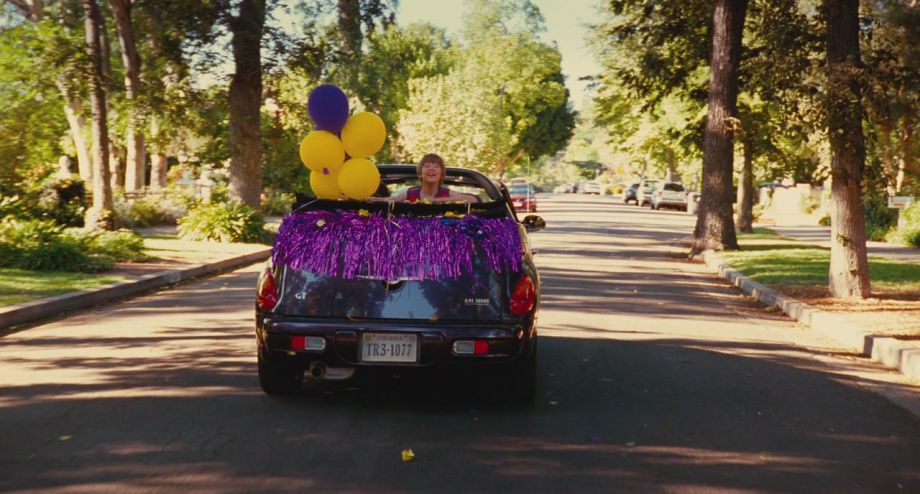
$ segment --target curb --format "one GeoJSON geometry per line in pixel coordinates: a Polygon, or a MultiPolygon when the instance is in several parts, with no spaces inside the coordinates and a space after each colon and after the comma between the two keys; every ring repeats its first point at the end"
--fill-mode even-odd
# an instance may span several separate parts
{"type": "Polygon", "coordinates": [[[869,330],[839,315],[817,309],[802,302],[784,295],[740,273],[713,251],[707,251],[702,254],[702,259],[711,270],[765,305],[777,307],[790,317],[808,326],[838,343],[888,367],[893,368],[912,379],[920,381],[920,348],[906,345],[896,338],[873,335],[869,330]]]}
{"type": "Polygon", "coordinates": [[[271,252],[271,247],[254,252],[204,264],[176,270],[168,270],[145,275],[133,280],[109,284],[90,289],[40,299],[16,305],[0,310],[0,331],[4,331],[16,326],[56,316],[104,302],[128,297],[160,287],[181,282],[189,279],[213,274],[251,264],[267,259],[271,252]]]}

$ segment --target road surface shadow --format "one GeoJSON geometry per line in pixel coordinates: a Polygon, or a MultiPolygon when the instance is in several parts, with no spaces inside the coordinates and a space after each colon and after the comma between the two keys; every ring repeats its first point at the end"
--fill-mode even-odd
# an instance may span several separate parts
{"type": "MultiPolygon", "coordinates": [[[[758,343],[702,342],[695,340],[620,341],[608,338],[541,338],[538,399],[532,406],[515,405],[487,393],[489,380],[388,378],[308,387],[295,398],[272,398],[257,391],[253,348],[247,344],[227,345],[226,335],[197,335],[227,349],[219,354],[179,353],[159,365],[113,354],[46,364],[89,369],[103,376],[94,383],[9,385],[0,390],[0,433],[5,440],[0,459],[0,490],[120,491],[133,490],[233,492],[272,491],[399,492],[472,492],[666,492],[721,490],[755,492],[920,492],[920,423],[865,389],[861,378],[842,378],[805,359],[778,356],[786,348],[758,343]],[[402,463],[399,452],[410,447],[417,457],[410,463],[402,463]]],[[[246,331],[233,330],[236,339],[252,338],[246,331]]]]}

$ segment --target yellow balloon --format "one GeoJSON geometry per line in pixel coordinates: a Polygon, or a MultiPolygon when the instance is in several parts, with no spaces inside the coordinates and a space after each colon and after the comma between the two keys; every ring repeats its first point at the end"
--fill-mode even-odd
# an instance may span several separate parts
{"type": "Polygon", "coordinates": [[[380,174],[376,165],[369,160],[364,158],[353,158],[344,163],[338,173],[338,187],[344,195],[352,199],[363,200],[369,197],[378,189],[380,182],[380,174]]]}
{"type": "Polygon", "coordinates": [[[344,147],[349,156],[353,158],[366,158],[378,152],[383,146],[386,136],[386,128],[381,118],[375,114],[368,112],[363,112],[350,116],[341,132],[344,147]]]}
{"type": "Polygon", "coordinates": [[[338,183],[338,175],[332,172],[324,173],[320,171],[312,171],[310,175],[310,184],[313,191],[317,198],[326,199],[340,199],[341,193],[338,183]]]}
{"type": "Polygon", "coordinates": [[[305,166],[315,172],[322,172],[324,168],[328,169],[332,173],[336,172],[343,162],[345,157],[345,152],[342,143],[336,135],[326,131],[312,131],[303,140],[300,146],[300,156],[305,166]]]}

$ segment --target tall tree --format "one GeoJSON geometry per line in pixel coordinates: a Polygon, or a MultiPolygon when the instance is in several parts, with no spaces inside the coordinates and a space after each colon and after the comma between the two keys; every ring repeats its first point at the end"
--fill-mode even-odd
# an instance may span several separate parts
{"type": "Polygon", "coordinates": [[[561,72],[561,57],[557,48],[542,42],[538,36],[543,29],[543,18],[529,0],[498,1],[494,0],[478,0],[467,5],[464,34],[467,43],[458,54],[458,62],[446,77],[436,77],[410,85],[408,108],[400,114],[399,133],[402,144],[410,156],[416,158],[433,149],[451,149],[444,155],[455,164],[465,163],[500,178],[517,160],[553,154],[565,146],[574,130],[575,115],[569,103],[561,72]],[[431,125],[435,121],[443,121],[443,126],[431,125]]]}
{"type": "Polygon", "coordinates": [[[708,92],[708,108],[704,142],[703,171],[700,206],[695,232],[693,251],[734,249],[738,247],[732,212],[733,140],[734,128],[737,122],[738,70],[740,62],[744,21],[747,8],[747,0],[717,0],[713,9],[710,64],[710,82],[708,92]]]}
{"type": "Polygon", "coordinates": [[[88,229],[108,229],[113,226],[112,209],[113,202],[108,163],[108,133],[106,103],[106,95],[102,78],[101,32],[102,22],[99,8],[95,0],[83,0],[82,4],[83,8],[85,28],[86,50],[90,65],[89,77],[90,85],[90,96],[93,118],[93,206],[87,213],[85,224],[88,229]]]}
{"type": "MultiPolygon", "coordinates": [[[[86,140],[87,130],[82,99],[72,66],[70,67],[57,67],[54,76],[55,85],[62,97],[64,113],[70,129],[71,136],[77,156],[78,172],[81,178],[87,181],[91,180],[93,167],[89,144],[86,140]]],[[[46,19],[45,0],[6,0],[27,20],[36,24],[40,23],[46,19]]],[[[47,45],[62,45],[47,38],[45,39],[47,45]]],[[[61,18],[60,24],[64,24],[65,19],[61,18]]],[[[66,54],[62,58],[67,59],[66,54]]]]}
{"type": "Polygon", "coordinates": [[[115,20],[122,60],[124,67],[125,90],[128,103],[125,142],[126,150],[125,191],[133,191],[141,189],[145,186],[145,171],[146,157],[144,133],[143,134],[144,123],[139,101],[140,97],[140,80],[141,60],[137,49],[131,13],[132,5],[131,0],[110,0],[115,20]]]}
{"type": "Polygon", "coordinates": [[[231,198],[255,208],[260,208],[261,182],[261,134],[262,70],[260,50],[266,11],[266,4],[264,0],[240,0],[238,15],[231,17],[229,22],[232,35],[231,42],[235,66],[229,90],[230,124],[230,142],[229,193],[231,198]]]}
{"type": "Polygon", "coordinates": [[[357,69],[360,65],[362,56],[362,44],[363,38],[361,28],[361,0],[337,0],[337,21],[339,36],[339,43],[340,65],[344,72],[346,81],[346,87],[350,89],[356,87],[357,69]]]}
{"type": "Polygon", "coordinates": [[[862,201],[862,182],[865,163],[865,146],[862,125],[863,110],[861,100],[862,91],[860,79],[862,72],[859,42],[859,0],[824,0],[823,11],[826,21],[827,73],[826,109],[827,127],[831,148],[832,202],[831,215],[831,256],[829,276],[829,289],[833,296],[844,298],[868,297],[870,291],[866,245],[865,216],[862,201]]]}
{"type": "Polygon", "coordinates": [[[398,0],[336,0],[336,30],[329,32],[335,46],[329,78],[342,86],[348,94],[361,90],[359,80],[365,54],[364,40],[372,35],[380,28],[385,29],[394,23],[398,0]]]}

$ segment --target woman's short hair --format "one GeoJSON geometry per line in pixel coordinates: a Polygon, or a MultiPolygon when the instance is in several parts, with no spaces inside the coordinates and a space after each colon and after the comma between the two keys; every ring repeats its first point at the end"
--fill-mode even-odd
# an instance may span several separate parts
{"type": "Polygon", "coordinates": [[[434,163],[438,165],[441,169],[441,180],[442,182],[446,173],[446,166],[442,158],[438,154],[430,153],[423,156],[419,162],[417,166],[417,175],[421,177],[423,165],[426,163],[434,163]]]}

